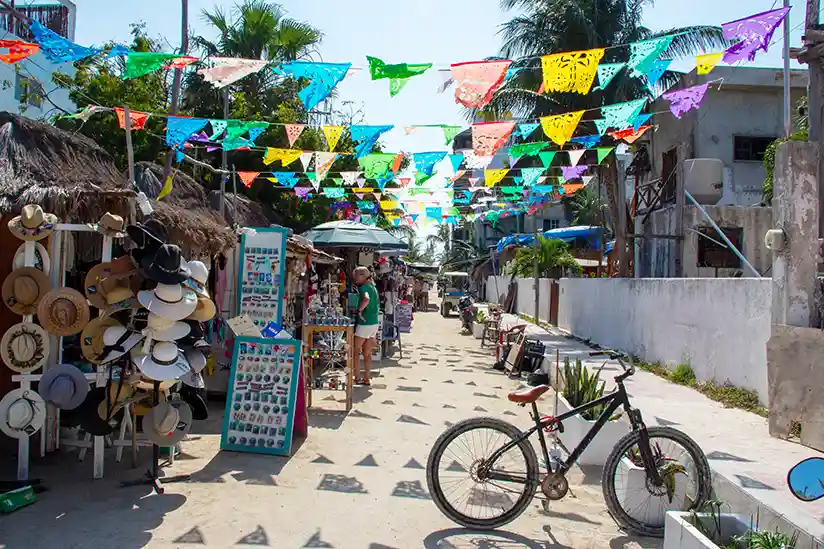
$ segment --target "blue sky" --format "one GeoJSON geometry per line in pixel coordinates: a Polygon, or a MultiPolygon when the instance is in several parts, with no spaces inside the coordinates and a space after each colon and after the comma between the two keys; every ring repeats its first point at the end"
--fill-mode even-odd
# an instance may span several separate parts
{"type": "MultiPolygon", "coordinates": [[[[323,60],[333,62],[352,62],[354,66],[365,67],[367,54],[389,62],[435,63],[435,69],[447,67],[452,62],[475,60],[497,53],[499,45],[498,28],[511,15],[502,11],[497,0],[351,0],[344,2],[333,0],[282,0],[282,4],[291,17],[310,22],[324,32],[324,38],[320,50],[323,60]]],[[[398,96],[390,99],[387,80],[371,81],[366,70],[345,79],[340,86],[337,106],[363,111],[368,124],[393,124],[400,128],[388,133],[382,141],[393,151],[416,152],[445,150],[441,131],[421,129],[408,137],[401,128],[414,124],[466,124],[450,90],[443,94],[435,93],[440,77],[433,70],[411,80],[398,96]]],[[[97,44],[110,40],[128,41],[129,23],[144,21],[151,35],[165,37],[174,48],[180,43],[180,3],[174,0],[144,0],[114,3],[109,0],[75,0],[78,9],[76,41],[84,45],[97,44]]],[[[644,23],[653,30],[701,24],[719,24],[771,9],[780,4],[780,0],[734,0],[723,2],[716,0],[659,0],[646,9],[644,23]]],[[[197,32],[205,31],[200,13],[217,5],[230,9],[235,1],[190,0],[190,28],[197,32]]],[[[781,41],[777,40],[770,52],[756,61],[757,66],[782,66],[781,41]]],[[[804,15],[804,1],[796,0],[791,15],[791,27],[802,25],[804,15]]],[[[800,26],[792,34],[791,45],[800,45],[800,26]]],[[[678,69],[690,70],[694,64],[689,60],[679,64],[678,69]]]]}

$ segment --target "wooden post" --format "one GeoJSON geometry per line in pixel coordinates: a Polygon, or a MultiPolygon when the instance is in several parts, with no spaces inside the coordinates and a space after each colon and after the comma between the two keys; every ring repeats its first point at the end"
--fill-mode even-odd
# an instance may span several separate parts
{"type": "Polygon", "coordinates": [[[684,172],[683,167],[686,156],[686,148],[682,142],[677,145],[676,189],[675,218],[675,233],[676,239],[674,243],[675,250],[674,259],[674,277],[679,278],[684,276],[683,271],[683,241],[684,229],[683,225],[685,201],[686,199],[684,192],[684,172]]]}
{"type": "Polygon", "coordinates": [[[128,106],[124,104],[124,111],[125,123],[127,156],[128,168],[128,179],[134,186],[135,182],[134,159],[131,129],[131,124],[130,111],[128,106]]]}

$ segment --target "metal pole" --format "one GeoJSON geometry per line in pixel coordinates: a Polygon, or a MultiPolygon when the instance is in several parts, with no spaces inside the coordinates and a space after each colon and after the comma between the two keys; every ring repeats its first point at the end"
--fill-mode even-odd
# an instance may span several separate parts
{"type": "MultiPolygon", "coordinates": [[[[221,218],[224,218],[225,206],[225,200],[226,184],[228,180],[228,172],[227,174],[228,164],[227,153],[226,149],[222,147],[222,163],[221,165],[223,173],[221,174],[220,193],[220,212],[221,218]]],[[[223,89],[223,115],[225,121],[229,116],[229,91],[228,86],[223,89]]]]}
{"type": "MultiPolygon", "coordinates": [[[[824,105],[822,98],[824,87],[824,69],[822,65],[822,58],[816,56],[808,61],[809,80],[808,95],[808,142],[818,143],[820,152],[824,147],[824,111],[824,105]]],[[[805,18],[805,31],[810,31],[816,29],[820,19],[820,0],[807,0],[805,18]]],[[[824,177],[818,177],[818,183],[819,200],[824,194],[824,177]]],[[[824,214],[818,219],[819,237],[824,236],[824,214]]],[[[824,158],[820,154],[816,174],[823,173],[824,158]]]]}
{"type": "MultiPolygon", "coordinates": [[[[181,24],[181,43],[180,52],[182,56],[186,56],[188,51],[188,0],[181,0],[182,5],[181,24]]],[[[174,72],[171,101],[170,110],[169,114],[174,115],[178,113],[182,74],[182,69],[176,68],[174,72]]],[[[174,155],[174,151],[170,150],[166,154],[162,183],[165,184],[171,173],[171,166],[174,155]]]]}
{"type": "Polygon", "coordinates": [[[534,218],[533,235],[534,275],[534,315],[533,320],[537,325],[539,320],[538,314],[539,312],[539,268],[538,245],[538,238],[537,219],[534,218]]]}
{"type": "Polygon", "coordinates": [[[128,177],[129,181],[133,186],[135,184],[134,159],[131,126],[131,120],[129,107],[124,104],[125,130],[125,135],[127,152],[128,172],[128,177]]]}
{"type": "MultiPolygon", "coordinates": [[[[791,96],[790,79],[790,58],[789,54],[790,34],[790,15],[788,12],[783,23],[784,43],[783,47],[784,63],[783,82],[784,104],[784,115],[785,137],[789,140],[792,130],[791,96]]],[[[785,8],[790,7],[789,0],[784,0],[783,4],[785,8]]]]}
{"type": "Polygon", "coordinates": [[[690,200],[707,219],[711,225],[716,231],[720,237],[729,248],[752,272],[756,278],[761,278],[760,274],[732,243],[705,210],[686,189],[683,190],[684,194],[686,198],[690,200]]]}

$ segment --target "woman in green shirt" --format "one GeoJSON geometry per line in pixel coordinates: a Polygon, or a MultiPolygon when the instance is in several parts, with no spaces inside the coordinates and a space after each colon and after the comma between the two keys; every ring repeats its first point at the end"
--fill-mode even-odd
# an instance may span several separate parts
{"type": "Polygon", "coordinates": [[[368,386],[370,382],[371,356],[379,326],[379,297],[373,282],[371,272],[365,267],[358,267],[353,272],[353,280],[359,287],[359,300],[358,315],[356,320],[355,339],[355,355],[353,363],[353,376],[356,383],[368,386]],[[364,376],[360,379],[360,357],[363,353],[364,369],[364,376]]]}

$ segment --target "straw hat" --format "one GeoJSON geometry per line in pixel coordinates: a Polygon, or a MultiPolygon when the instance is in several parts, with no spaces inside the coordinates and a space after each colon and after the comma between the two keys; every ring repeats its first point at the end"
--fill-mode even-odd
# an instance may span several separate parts
{"type": "Polygon", "coordinates": [[[86,276],[84,290],[87,298],[93,307],[100,309],[105,309],[107,304],[106,297],[108,291],[112,291],[116,287],[127,286],[129,283],[127,279],[137,274],[137,269],[129,256],[124,256],[113,261],[100,263],[91,268],[86,276]]]}
{"type": "Polygon", "coordinates": [[[172,321],[150,312],[147,319],[147,327],[143,331],[144,335],[150,340],[159,341],[176,341],[187,336],[191,329],[189,323],[178,321],[172,321]]]}
{"type": "Polygon", "coordinates": [[[216,306],[210,298],[206,297],[198,297],[197,304],[195,309],[187,318],[187,320],[192,320],[200,322],[205,322],[213,319],[216,314],[216,306]]]}
{"type": "Polygon", "coordinates": [[[40,205],[27,205],[22,208],[21,215],[15,217],[8,223],[8,227],[11,233],[16,237],[22,240],[28,240],[37,241],[46,238],[53,230],[58,221],[57,216],[45,213],[40,205]]]}
{"type": "MultiPolygon", "coordinates": [[[[47,277],[50,273],[51,266],[50,262],[50,258],[45,247],[41,243],[37,242],[35,243],[34,262],[34,267],[42,271],[47,277]]],[[[13,260],[13,269],[19,269],[25,267],[25,242],[18,247],[13,260]]]]}
{"type": "Polygon", "coordinates": [[[192,370],[185,356],[179,350],[176,344],[172,342],[157,341],[152,343],[151,348],[149,353],[136,356],[133,355],[133,360],[138,369],[146,376],[153,380],[162,381],[176,380],[192,370]]]}
{"type": "Polygon", "coordinates": [[[125,231],[126,225],[124,219],[120,216],[107,212],[102,217],[97,224],[88,225],[94,230],[104,235],[113,238],[125,238],[127,235],[125,231]]]}
{"type": "Polygon", "coordinates": [[[80,333],[90,319],[90,312],[88,304],[84,296],[74,289],[68,288],[58,288],[47,293],[40,302],[37,308],[37,316],[40,323],[47,331],[59,336],[68,336],[80,333]]]}
{"type": "Polygon", "coordinates": [[[5,304],[15,313],[22,316],[34,314],[41,299],[50,288],[50,281],[42,271],[34,267],[26,267],[13,270],[4,280],[2,288],[2,297],[5,304]]]}
{"type": "Polygon", "coordinates": [[[46,361],[49,355],[50,345],[48,336],[44,330],[36,324],[23,322],[15,325],[6,331],[0,340],[0,359],[12,370],[22,373],[30,373],[40,368],[46,361]]]}
{"type": "Polygon", "coordinates": [[[161,447],[168,447],[176,445],[184,439],[190,428],[192,421],[192,408],[184,402],[167,400],[153,407],[143,418],[143,432],[151,442],[161,447]]]}
{"type": "Polygon", "coordinates": [[[102,419],[106,420],[112,417],[131,402],[149,398],[150,394],[137,393],[135,388],[130,382],[112,381],[108,386],[108,398],[98,403],[97,412],[102,419]]]}
{"type": "Polygon", "coordinates": [[[184,283],[188,288],[193,290],[200,296],[205,297],[209,297],[207,286],[209,274],[209,271],[206,265],[200,261],[194,260],[187,263],[187,267],[190,273],[190,278],[184,283]]]}
{"type": "Polygon", "coordinates": [[[41,396],[35,390],[18,388],[7,393],[0,401],[0,431],[13,438],[22,438],[26,436],[30,436],[39,430],[45,422],[46,406],[41,396]]]}
{"type": "Polygon", "coordinates": [[[165,284],[159,283],[155,289],[138,292],[138,302],[153,313],[169,320],[182,320],[192,314],[198,306],[196,294],[192,291],[184,289],[181,284],[165,284]]]}
{"type": "Polygon", "coordinates": [[[81,351],[85,359],[90,362],[98,364],[104,352],[105,345],[104,340],[104,334],[107,328],[121,325],[116,319],[107,317],[95,317],[89,321],[82,331],[80,341],[81,351]]]}
{"type": "Polygon", "coordinates": [[[142,333],[129,330],[119,324],[106,328],[103,336],[104,350],[98,362],[103,364],[111,362],[123,356],[137,346],[144,338],[142,333]]]}
{"type": "Polygon", "coordinates": [[[38,388],[39,393],[45,401],[53,403],[58,408],[65,410],[75,409],[83,403],[90,389],[89,383],[82,371],[72,364],[61,364],[47,370],[41,378],[38,388]]]}

